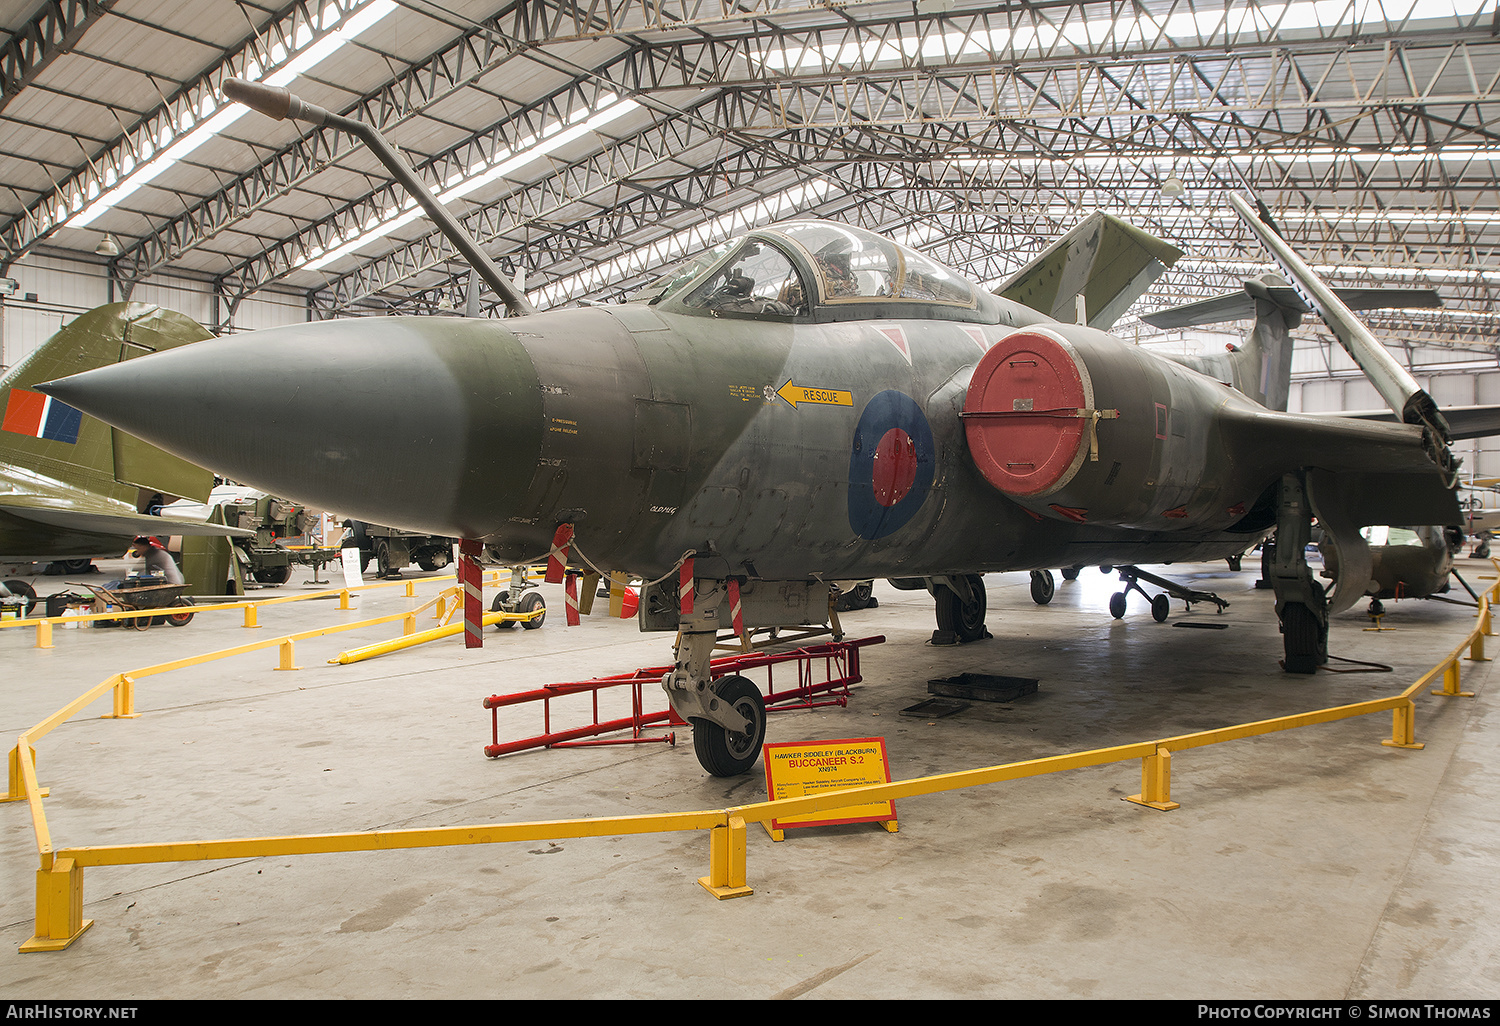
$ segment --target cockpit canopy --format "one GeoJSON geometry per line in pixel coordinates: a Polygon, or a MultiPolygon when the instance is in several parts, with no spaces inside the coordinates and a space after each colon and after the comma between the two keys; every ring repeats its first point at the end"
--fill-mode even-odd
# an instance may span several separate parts
{"type": "Polygon", "coordinates": [[[787,321],[832,321],[901,317],[997,323],[1000,307],[993,296],[954,271],[913,250],[865,230],[829,221],[799,220],[778,223],[726,243],[682,265],[633,297],[687,314],[787,321]]]}

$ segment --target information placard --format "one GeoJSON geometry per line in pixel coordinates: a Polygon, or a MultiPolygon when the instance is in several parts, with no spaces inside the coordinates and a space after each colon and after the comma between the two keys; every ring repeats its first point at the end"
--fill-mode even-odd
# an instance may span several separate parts
{"type": "Polygon", "coordinates": [[[342,550],[341,559],[345,587],[350,589],[357,588],[363,585],[362,567],[364,562],[361,551],[358,547],[351,546],[342,550]]]}
{"type": "MultiPolygon", "coordinates": [[[[888,762],[883,737],[797,743],[767,743],[763,749],[768,795],[772,800],[806,795],[824,791],[890,781],[888,762]]],[[[893,833],[897,828],[894,801],[889,800],[770,820],[765,826],[774,840],[782,840],[786,828],[866,822],[878,823],[893,833]]]]}

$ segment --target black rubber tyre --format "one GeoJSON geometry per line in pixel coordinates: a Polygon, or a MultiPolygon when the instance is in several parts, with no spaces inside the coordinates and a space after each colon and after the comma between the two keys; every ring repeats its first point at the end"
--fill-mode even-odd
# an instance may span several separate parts
{"type": "Polygon", "coordinates": [[[22,597],[25,602],[22,615],[29,615],[31,611],[37,604],[37,597],[34,589],[28,582],[18,579],[10,579],[3,582],[5,586],[13,595],[22,597]]]}
{"type": "Polygon", "coordinates": [[[59,566],[64,573],[71,574],[82,574],[91,572],[93,564],[91,559],[76,559],[74,560],[66,560],[58,562],[52,565],[59,566]]]}
{"type": "Polygon", "coordinates": [[[289,565],[280,567],[266,568],[253,571],[253,577],[259,583],[274,586],[278,586],[287,582],[291,575],[291,567],[289,565]]]}
{"type": "MultiPolygon", "coordinates": [[[[505,610],[509,601],[509,590],[497,593],[492,601],[491,608],[491,612],[500,612],[505,610]]],[[[516,625],[515,621],[508,620],[499,622],[495,625],[497,630],[513,629],[516,625]]]]}
{"type": "Polygon", "coordinates": [[[1062,576],[1065,580],[1072,581],[1077,579],[1080,575],[1081,567],[1064,568],[1060,571],[1062,576]]]}
{"type": "Polygon", "coordinates": [[[1384,604],[1380,599],[1376,598],[1370,601],[1367,612],[1370,617],[1376,617],[1383,616],[1385,612],[1384,604]]]}
{"type": "Polygon", "coordinates": [[[1030,591],[1033,601],[1039,605],[1047,605],[1055,595],[1055,582],[1050,570],[1031,571],[1030,591]]]}
{"type": "Polygon", "coordinates": [[[938,587],[935,595],[937,628],[941,631],[952,632],[962,644],[986,638],[985,621],[987,598],[982,576],[976,574],[966,575],[974,596],[973,602],[966,603],[952,590],[946,587],[938,587]]]}
{"type": "Polygon", "coordinates": [[[1287,673],[1312,674],[1326,658],[1324,647],[1325,642],[1316,615],[1303,603],[1287,603],[1283,608],[1281,616],[1285,658],[1284,666],[1287,673]]]}
{"type": "Polygon", "coordinates": [[[763,698],[755,684],[743,676],[729,676],[719,680],[711,687],[719,699],[728,703],[751,722],[747,734],[733,733],[708,720],[696,719],[692,721],[695,754],[703,768],[712,775],[720,777],[736,776],[747,772],[759,758],[765,734],[766,718],[763,698]]]}
{"type": "Polygon", "coordinates": [[[183,627],[191,622],[195,614],[190,608],[193,604],[191,600],[184,597],[180,597],[172,603],[174,611],[168,613],[165,618],[167,624],[174,627],[183,627]]]}
{"type": "Polygon", "coordinates": [[[443,569],[451,563],[451,554],[446,550],[438,548],[421,551],[416,557],[416,562],[421,569],[429,572],[443,569]]]}
{"type": "Polygon", "coordinates": [[[1124,591],[1112,595],[1109,601],[1109,610],[1112,616],[1117,619],[1123,618],[1126,612],[1127,602],[1127,595],[1124,591]]]}
{"type": "Polygon", "coordinates": [[[378,570],[378,576],[383,579],[392,578],[399,578],[401,574],[399,568],[395,568],[390,564],[389,547],[385,541],[379,541],[376,546],[376,559],[378,570]]]}
{"type": "Polygon", "coordinates": [[[1170,599],[1167,594],[1163,593],[1153,597],[1151,604],[1151,610],[1154,620],[1159,623],[1166,621],[1170,613],[1170,599]]]}
{"type": "Polygon", "coordinates": [[[1242,555],[1236,555],[1227,558],[1227,562],[1229,569],[1233,572],[1239,572],[1242,568],[1242,555]]]}
{"type": "Polygon", "coordinates": [[[541,614],[530,620],[520,623],[524,630],[533,630],[542,627],[545,620],[545,602],[542,595],[536,592],[531,592],[520,599],[517,608],[517,612],[528,613],[541,609],[541,614]]]}
{"type": "Polygon", "coordinates": [[[852,611],[867,608],[875,601],[872,596],[872,584],[868,582],[859,582],[849,592],[841,594],[837,603],[837,611],[842,612],[852,611]]]}

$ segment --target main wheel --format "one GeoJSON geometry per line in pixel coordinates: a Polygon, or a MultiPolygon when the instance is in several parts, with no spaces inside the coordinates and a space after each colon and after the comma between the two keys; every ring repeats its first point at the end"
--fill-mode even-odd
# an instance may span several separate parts
{"type": "Polygon", "coordinates": [[[444,568],[451,562],[451,553],[445,549],[439,548],[421,551],[416,557],[417,564],[422,570],[430,572],[444,568]]]}
{"type": "Polygon", "coordinates": [[[1151,602],[1151,609],[1152,615],[1156,622],[1165,622],[1170,614],[1170,599],[1167,594],[1163,593],[1155,596],[1151,602]]]}
{"type": "Polygon", "coordinates": [[[1285,670],[1290,673],[1307,674],[1315,673],[1319,665],[1326,660],[1326,637],[1314,612],[1304,604],[1289,602],[1283,607],[1281,617],[1284,638],[1285,670]]]}
{"type": "Polygon", "coordinates": [[[987,597],[982,578],[979,574],[966,575],[974,598],[968,602],[963,601],[956,592],[944,586],[936,589],[936,617],[938,630],[953,633],[960,642],[967,643],[986,637],[985,618],[987,606],[987,597]]]}
{"type": "Polygon", "coordinates": [[[1061,574],[1064,579],[1070,581],[1077,580],[1080,574],[1081,567],[1068,567],[1061,570],[1061,574]]]}
{"type": "Polygon", "coordinates": [[[540,610],[540,614],[532,619],[521,623],[522,629],[531,630],[539,628],[543,625],[545,618],[545,603],[542,595],[534,591],[523,596],[518,603],[517,612],[522,613],[529,613],[540,610]]]}
{"type": "Polygon", "coordinates": [[[390,560],[389,547],[385,541],[377,542],[376,551],[376,558],[378,569],[378,576],[383,579],[400,577],[400,569],[393,567],[390,560]]]}
{"type": "Polygon", "coordinates": [[[1124,591],[1112,595],[1109,601],[1109,610],[1112,616],[1117,619],[1123,618],[1126,612],[1127,602],[1127,595],[1124,591]]]}
{"type": "Polygon", "coordinates": [[[712,687],[719,700],[726,702],[749,721],[749,730],[744,733],[732,732],[709,720],[693,719],[693,736],[695,752],[700,763],[711,775],[722,777],[733,776],[747,772],[759,758],[766,727],[764,700],[755,684],[743,676],[721,677],[712,687]]]}
{"type": "Polygon", "coordinates": [[[1039,605],[1046,605],[1051,601],[1055,593],[1055,582],[1050,570],[1031,570],[1030,592],[1034,602],[1039,605]]]}

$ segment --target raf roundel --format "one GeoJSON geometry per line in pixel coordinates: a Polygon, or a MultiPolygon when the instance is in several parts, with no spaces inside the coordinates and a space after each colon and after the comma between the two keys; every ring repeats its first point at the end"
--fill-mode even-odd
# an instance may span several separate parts
{"type": "Polygon", "coordinates": [[[871,540],[890,535],[913,519],[929,494],[935,474],[935,449],[931,428],[917,403],[903,392],[889,390],[878,393],[866,406],[855,429],[851,450],[848,502],[849,523],[859,537],[871,540]]]}

